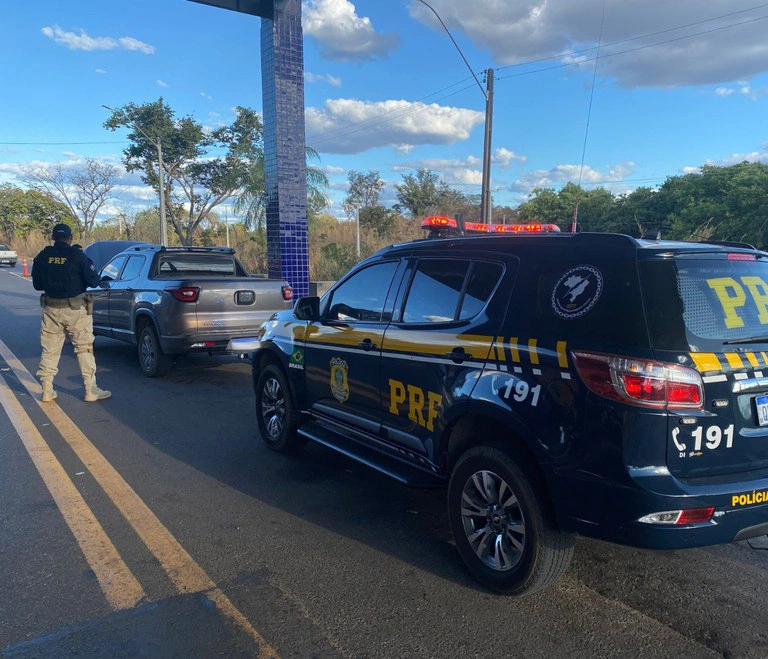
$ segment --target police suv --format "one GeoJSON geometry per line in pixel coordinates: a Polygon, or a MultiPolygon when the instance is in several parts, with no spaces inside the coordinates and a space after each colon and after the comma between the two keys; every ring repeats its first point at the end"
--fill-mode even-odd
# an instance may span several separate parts
{"type": "Polygon", "coordinates": [[[411,486],[447,486],[448,513],[459,554],[479,582],[496,591],[518,595],[535,592],[554,582],[568,568],[577,534],[643,548],[676,549],[742,540],[768,533],[768,254],[737,243],[694,243],[636,239],[620,234],[559,233],[556,226],[466,225],[483,236],[456,236],[457,224],[451,218],[430,218],[423,224],[443,237],[387,247],[355,267],[322,297],[301,297],[293,310],[278,313],[261,327],[255,339],[234,341],[237,352],[252,351],[258,429],[263,440],[275,451],[293,451],[309,439],[335,449],[411,486]]]}

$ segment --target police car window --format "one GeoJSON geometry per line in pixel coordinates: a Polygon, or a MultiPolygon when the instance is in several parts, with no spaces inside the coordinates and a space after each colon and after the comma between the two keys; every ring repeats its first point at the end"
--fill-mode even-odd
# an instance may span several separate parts
{"type": "Polygon", "coordinates": [[[108,263],[101,271],[101,279],[116,280],[121,269],[126,259],[126,256],[118,256],[108,263]]]}
{"type": "Polygon", "coordinates": [[[120,278],[122,280],[131,280],[136,278],[139,274],[143,266],[144,260],[144,256],[130,256],[124,268],[120,278]]]}
{"type": "Polygon", "coordinates": [[[434,323],[451,322],[455,320],[458,306],[467,273],[470,265],[468,261],[427,259],[419,262],[413,277],[404,307],[402,323],[434,323]]]}
{"type": "Polygon", "coordinates": [[[462,321],[476,316],[484,307],[500,280],[503,270],[502,266],[496,263],[476,262],[473,266],[465,294],[462,301],[459,317],[462,321]]]}
{"type": "Polygon", "coordinates": [[[398,264],[395,260],[373,265],[357,272],[344,282],[333,292],[327,319],[348,322],[362,321],[367,322],[380,322],[389,318],[383,318],[383,310],[391,282],[398,264]]]}

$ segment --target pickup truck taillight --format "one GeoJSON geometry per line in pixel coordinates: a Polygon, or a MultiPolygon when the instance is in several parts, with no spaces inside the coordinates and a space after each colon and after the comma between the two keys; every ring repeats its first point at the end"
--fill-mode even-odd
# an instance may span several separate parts
{"type": "Polygon", "coordinates": [[[286,285],[281,287],[282,296],[285,301],[291,301],[293,298],[293,290],[291,286],[286,285]]]}
{"type": "Polygon", "coordinates": [[[703,383],[698,372],[680,365],[606,354],[574,352],[573,355],[576,368],[585,385],[593,392],[607,398],[644,407],[667,409],[702,409],[704,400],[703,383]]]}
{"type": "Polygon", "coordinates": [[[181,288],[164,289],[168,292],[176,299],[183,302],[196,302],[199,296],[200,288],[196,287],[179,287],[181,288]]]}

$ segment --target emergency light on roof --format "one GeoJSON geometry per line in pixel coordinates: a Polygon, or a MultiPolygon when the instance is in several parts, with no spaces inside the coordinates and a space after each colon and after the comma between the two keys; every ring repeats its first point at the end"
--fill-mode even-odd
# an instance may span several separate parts
{"type": "MultiPolygon", "coordinates": [[[[516,224],[493,224],[470,222],[465,222],[464,227],[465,233],[531,233],[560,232],[560,228],[556,224],[550,223],[546,224],[538,223],[516,224]]],[[[432,216],[425,219],[421,224],[421,228],[436,233],[459,229],[457,221],[451,218],[439,216],[432,216]]]]}

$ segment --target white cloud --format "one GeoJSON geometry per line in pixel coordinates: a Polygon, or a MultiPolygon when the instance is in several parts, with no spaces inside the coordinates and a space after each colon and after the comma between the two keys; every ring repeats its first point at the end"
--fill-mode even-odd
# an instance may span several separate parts
{"type": "Polygon", "coordinates": [[[347,170],[341,167],[329,165],[321,166],[321,170],[326,174],[330,176],[344,174],[347,170]]]}
{"type": "Polygon", "coordinates": [[[304,77],[306,82],[311,83],[324,82],[334,87],[340,87],[342,83],[341,79],[337,77],[327,74],[324,75],[311,73],[312,72],[305,72],[304,77]]]}
{"type": "Polygon", "coordinates": [[[735,94],[746,96],[752,100],[755,101],[768,94],[768,88],[754,88],[747,84],[740,84],[733,87],[719,87],[714,90],[716,96],[724,97],[731,96],[735,94]]]}
{"type": "Polygon", "coordinates": [[[304,34],[314,39],[320,47],[320,55],[327,59],[343,61],[356,61],[384,57],[397,46],[397,37],[393,34],[381,34],[376,32],[369,18],[357,16],[355,5],[347,0],[306,0],[303,4],[303,28],[304,34]]]}
{"type": "MultiPolygon", "coordinates": [[[[557,188],[569,182],[578,183],[581,166],[564,164],[556,166],[548,170],[537,170],[526,173],[510,185],[508,189],[513,192],[524,193],[530,193],[535,187],[550,188],[557,188]]],[[[604,170],[596,169],[585,165],[581,177],[581,186],[598,185],[619,192],[627,191],[632,188],[621,183],[633,173],[637,165],[629,160],[611,166],[604,170]]]]}
{"type": "MultiPolygon", "coordinates": [[[[730,166],[744,162],[743,161],[768,163],[768,141],[762,145],[760,149],[746,153],[737,153],[718,159],[708,159],[704,164],[718,166],[730,166]]],[[[700,167],[689,166],[682,168],[681,172],[685,174],[694,173],[699,173],[700,167]]]]}
{"type": "Polygon", "coordinates": [[[46,36],[50,38],[56,43],[67,47],[72,50],[83,50],[87,51],[102,50],[114,50],[119,49],[139,52],[152,55],[155,51],[155,47],[131,37],[114,38],[110,37],[90,37],[82,28],[79,34],[65,31],[57,25],[43,27],[41,31],[46,36]]]}
{"type": "Polygon", "coordinates": [[[160,79],[157,79],[156,82],[157,85],[162,88],[168,88],[170,85],[166,82],[160,79]]]}
{"type": "MultiPolygon", "coordinates": [[[[768,41],[764,38],[768,21],[760,20],[766,14],[756,9],[753,0],[723,0],[707,3],[696,0],[654,3],[652,10],[646,0],[623,0],[606,4],[598,74],[615,80],[623,87],[673,87],[721,83],[751,77],[768,70],[768,41]]],[[[503,68],[496,73],[499,78],[535,69],[548,68],[563,63],[582,61],[584,69],[591,72],[600,30],[604,0],[495,0],[473,4],[471,12],[466,10],[466,0],[430,0],[450,30],[465,34],[477,47],[489,50],[494,60],[501,65],[515,65],[544,58],[553,58],[525,68],[503,68]]],[[[411,0],[410,15],[439,31],[443,30],[432,13],[420,1],[411,0]]]]}
{"type": "Polygon", "coordinates": [[[209,101],[210,101],[214,98],[212,96],[205,92],[201,91],[199,95],[209,101]]]}
{"type": "Polygon", "coordinates": [[[103,69],[99,68],[97,68],[96,70],[95,68],[95,73],[102,75],[107,73],[107,71],[103,69]]]}
{"type": "Polygon", "coordinates": [[[497,148],[493,151],[492,158],[492,163],[497,164],[503,168],[507,168],[516,162],[522,164],[527,161],[527,157],[519,155],[512,151],[505,148],[497,148]]]}
{"type": "Polygon", "coordinates": [[[399,100],[368,102],[351,99],[329,99],[322,108],[308,107],[305,114],[307,142],[319,151],[327,153],[359,153],[376,147],[401,145],[451,144],[468,138],[473,128],[484,121],[484,113],[474,110],[399,100]]]}

